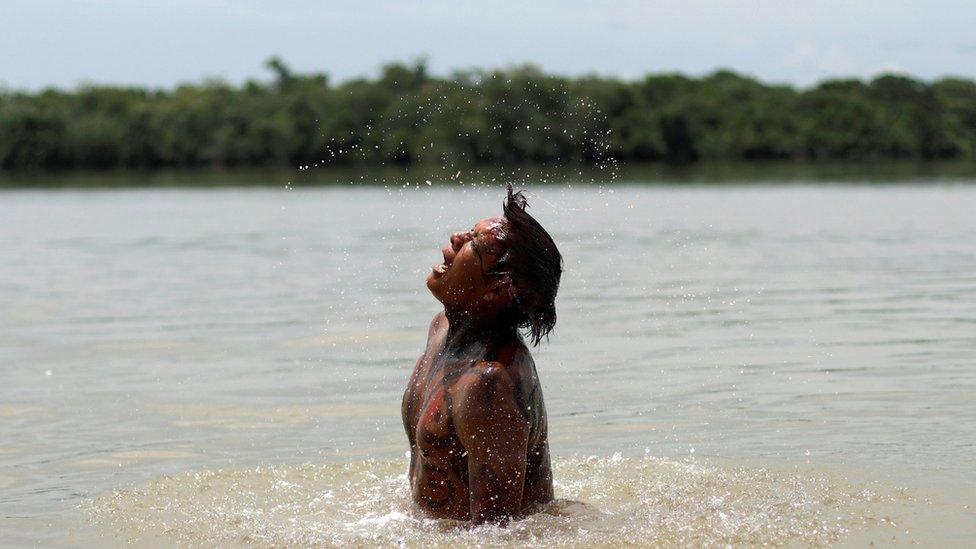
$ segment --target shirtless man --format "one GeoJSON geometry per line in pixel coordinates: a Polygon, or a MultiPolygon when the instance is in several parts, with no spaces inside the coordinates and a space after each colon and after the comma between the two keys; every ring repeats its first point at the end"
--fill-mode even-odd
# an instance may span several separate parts
{"type": "Polygon", "coordinates": [[[425,284],[445,308],[431,321],[426,348],[410,378],[402,403],[402,417],[410,445],[410,478],[413,500],[431,516],[479,523],[504,521],[532,512],[533,508],[554,499],[547,438],[547,421],[541,389],[532,357],[519,332],[524,331],[534,346],[554,328],[556,317],[554,302],[562,270],[562,258],[551,237],[526,211],[526,199],[509,186],[502,217],[485,218],[468,231],[454,233],[443,250],[444,263],[434,267],[425,284]]]}

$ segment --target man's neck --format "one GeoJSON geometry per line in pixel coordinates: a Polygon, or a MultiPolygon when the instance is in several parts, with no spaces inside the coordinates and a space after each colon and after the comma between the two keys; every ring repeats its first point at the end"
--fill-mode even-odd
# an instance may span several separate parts
{"type": "Polygon", "coordinates": [[[509,342],[518,337],[517,328],[501,314],[491,318],[478,318],[465,311],[451,310],[445,307],[445,312],[449,325],[445,346],[445,351],[458,351],[466,349],[475,344],[480,344],[490,349],[509,342]]]}

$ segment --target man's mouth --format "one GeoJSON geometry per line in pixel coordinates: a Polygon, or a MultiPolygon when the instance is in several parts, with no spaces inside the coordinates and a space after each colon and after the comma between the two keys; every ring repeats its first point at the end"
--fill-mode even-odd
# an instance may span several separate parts
{"type": "Polygon", "coordinates": [[[436,265],[433,267],[433,271],[438,274],[444,274],[450,267],[453,261],[455,256],[455,252],[451,246],[448,246],[442,249],[442,254],[444,258],[444,262],[440,265],[436,265]]]}

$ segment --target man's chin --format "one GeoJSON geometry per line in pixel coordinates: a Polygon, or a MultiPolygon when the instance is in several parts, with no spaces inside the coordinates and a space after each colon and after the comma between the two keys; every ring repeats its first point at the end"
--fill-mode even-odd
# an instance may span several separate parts
{"type": "Polygon", "coordinates": [[[442,286],[441,280],[439,280],[434,274],[427,276],[426,283],[427,287],[432,296],[439,302],[443,304],[444,300],[445,290],[442,286]]]}
{"type": "Polygon", "coordinates": [[[438,282],[433,272],[426,277],[426,285],[429,291],[437,298],[437,293],[436,289],[438,284],[438,282]]]}

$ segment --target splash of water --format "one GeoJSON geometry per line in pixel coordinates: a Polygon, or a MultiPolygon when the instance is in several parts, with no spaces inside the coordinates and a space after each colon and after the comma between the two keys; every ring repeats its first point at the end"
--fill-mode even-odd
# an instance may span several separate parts
{"type": "Polygon", "coordinates": [[[403,461],[368,461],[352,463],[195,472],[157,479],[141,487],[113,492],[89,502],[92,521],[128,541],[162,540],[192,546],[311,546],[320,545],[483,546],[618,546],[627,544],[664,546],[711,545],[821,545],[836,541],[850,528],[867,522],[871,503],[882,497],[867,490],[827,476],[710,465],[701,461],[676,462],[652,458],[630,459],[615,455],[609,458],[589,457],[557,460],[554,464],[558,500],[539,512],[503,528],[491,525],[471,527],[461,523],[425,518],[411,505],[403,461]]]}

